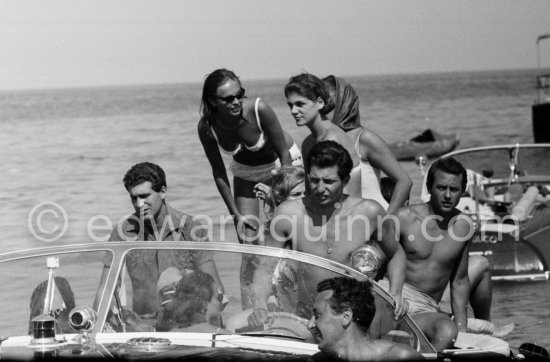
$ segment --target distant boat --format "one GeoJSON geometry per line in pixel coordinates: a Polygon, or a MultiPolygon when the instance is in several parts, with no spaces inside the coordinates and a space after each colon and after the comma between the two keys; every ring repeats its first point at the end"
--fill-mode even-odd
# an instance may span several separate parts
{"type": "Polygon", "coordinates": [[[539,35],[536,42],[537,50],[537,61],[539,74],[537,76],[536,81],[536,87],[538,95],[536,102],[532,107],[532,117],[534,141],[537,143],[546,143],[550,142],[550,74],[546,73],[547,74],[542,73],[541,67],[539,43],[545,39],[550,39],[550,34],[539,35]]]}
{"type": "Polygon", "coordinates": [[[397,159],[402,161],[409,160],[414,160],[417,156],[436,157],[454,150],[459,145],[459,138],[457,134],[445,134],[439,133],[430,129],[427,129],[420,134],[409,140],[389,144],[389,148],[397,159]]]}

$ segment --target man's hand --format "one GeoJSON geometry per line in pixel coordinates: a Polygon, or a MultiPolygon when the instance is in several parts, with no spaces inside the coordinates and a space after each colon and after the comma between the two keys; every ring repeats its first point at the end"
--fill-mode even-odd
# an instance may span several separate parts
{"type": "Polygon", "coordinates": [[[395,302],[394,319],[398,320],[404,317],[408,310],[408,302],[399,294],[400,295],[394,294],[396,295],[391,294],[395,302]]]}
{"type": "Polygon", "coordinates": [[[263,308],[256,308],[247,318],[249,326],[255,328],[263,328],[264,323],[267,319],[268,313],[267,309],[263,308]]]}

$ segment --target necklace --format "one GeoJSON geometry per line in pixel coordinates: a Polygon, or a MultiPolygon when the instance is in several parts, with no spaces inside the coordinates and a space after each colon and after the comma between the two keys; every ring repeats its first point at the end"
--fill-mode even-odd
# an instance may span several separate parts
{"type": "MultiPolygon", "coordinates": [[[[332,243],[331,244],[327,238],[326,244],[327,248],[327,254],[331,254],[332,253],[334,244],[335,244],[336,240],[332,241],[332,243]]],[[[334,212],[341,208],[342,204],[341,199],[340,201],[336,201],[333,206],[334,208],[334,212]]]]}

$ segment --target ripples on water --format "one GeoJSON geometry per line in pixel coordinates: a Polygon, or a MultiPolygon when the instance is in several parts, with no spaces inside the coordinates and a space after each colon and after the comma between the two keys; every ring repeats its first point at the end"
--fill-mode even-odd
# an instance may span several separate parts
{"type": "MultiPolygon", "coordinates": [[[[148,160],[160,164],[167,173],[169,203],[192,214],[223,215],[227,212],[212,180],[210,167],[204,154],[196,132],[202,84],[8,92],[0,92],[0,123],[2,127],[3,170],[0,174],[0,198],[3,208],[0,236],[4,251],[44,246],[31,235],[27,223],[28,214],[35,205],[45,201],[54,201],[65,209],[69,218],[68,232],[57,243],[89,242],[86,229],[88,221],[95,215],[104,215],[114,222],[131,212],[130,202],[122,183],[123,174],[132,164],[148,160]]],[[[444,133],[459,133],[462,147],[503,143],[532,142],[531,105],[534,99],[534,73],[529,71],[492,72],[362,77],[347,78],[360,94],[362,123],[377,132],[389,142],[404,140],[429,127],[444,133]]],[[[496,284],[493,302],[493,319],[499,323],[516,322],[517,328],[507,340],[517,349],[521,342],[531,340],[550,347],[549,309],[547,297],[550,293],[550,283],[496,284]]],[[[296,127],[287,107],[282,90],[286,80],[264,81],[250,81],[243,79],[248,95],[261,97],[271,104],[285,129],[290,132],[299,145],[308,132],[305,128],[296,127]]],[[[411,200],[416,201],[420,192],[421,177],[414,163],[402,163],[414,182],[411,200]]],[[[231,239],[232,231],[229,227],[227,233],[231,239]]],[[[104,237],[108,232],[95,234],[104,237]]]]}

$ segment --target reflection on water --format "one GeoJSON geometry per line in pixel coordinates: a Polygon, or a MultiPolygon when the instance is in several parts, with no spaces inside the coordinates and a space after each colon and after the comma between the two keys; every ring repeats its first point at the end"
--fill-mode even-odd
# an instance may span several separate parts
{"type": "Polygon", "coordinates": [[[521,283],[503,282],[495,283],[493,290],[493,312],[492,314],[493,322],[500,324],[506,324],[512,322],[516,324],[516,328],[505,340],[509,342],[512,348],[517,351],[517,348],[524,342],[530,341],[549,348],[550,346],[550,302],[548,298],[550,294],[550,281],[543,281],[541,282],[529,282],[521,283]]]}

